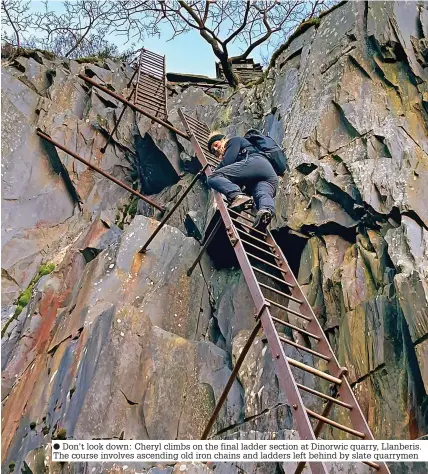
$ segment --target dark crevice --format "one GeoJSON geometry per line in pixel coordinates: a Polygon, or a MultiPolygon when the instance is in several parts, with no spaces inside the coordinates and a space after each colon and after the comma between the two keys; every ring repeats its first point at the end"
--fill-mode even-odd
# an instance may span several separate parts
{"type": "Polygon", "coordinates": [[[402,218],[402,214],[399,209],[398,207],[394,206],[391,210],[389,214],[389,218],[393,220],[397,225],[397,227],[401,225],[402,218]]]}
{"type": "Polygon", "coordinates": [[[144,138],[138,135],[135,136],[135,141],[137,156],[136,166],[141,184],[143,194],[148,195],[157,194],[167,187],[177,183],[179,181],[179,177],[169,161],[162,151],[158,148],[149,134],[145,134],[144,138]]]}
{"type": "Polygon", "coordinates": [[[279,64],[279,70],[281,70],[284,65],[291,60],[296,57],[302,54],[303,47],[301,47],[287,57],[284,61],[279,64]]]}
{"type": "Polygon", "coordinates": [[[361,136],[360,134],[353,126],[349,121],[346,116],[342,108],[339,103],[334,100],[332,100],[332,102],[336,109],[339,115],[341,120],[349,135],[352,139],[360,138],[361,136]]]}
{"type": "Polygon", "coordinates": [[[54,69],[48,69],[50,70],[46,71],[46,77],[48,82],[48,86],[47,89],[49,89],[54,83],[54,79],[56,76],[56,70],[54,69]]]}
{"type": "Polygon", "coordinates": [[[80,250],[84,258],[86,263],[88,263],[96,258],[101,251],[100,249],[91,247],[87,247],[85,248],[80,250]]]}
{"type": "Polygon", "coordinates": [[[75,202],[80,206],[82,201],[75,187],[72,182],[67,169],[63,164],[60,158],[54,145],[49,142],[45,140],[41,139],[49,160],[53,169],[55,173],[60,174],[63,179],[67,189],[74,202],[75,202]]]}
{"type": "MultiPolygon", "coordinates": [[[[207,253],[210,257],[216,269],[219,270],[225,268],[229,268],[240,267],[237,258],[226,231],[224,225],[221,225],[212,241],[208,246],[207,253]]],[[[217,220],[221,218],[218,210],[211,220],[204,235],[209,236],[214,227],[217,222],[217,220]]]]}
{"type": "Polygon", "coordinates": [[[115,109],[118,107],[117,103],[115,103],[111,101],[101,94],[101,93],[96,92],[95,91],[96,95],[105,106],[107,108],[111,108],[115,109]]]}
{"type": "Polygon", "coordinates": [[[129,405],[134,406],[134,405],[138,405],[138,403],[130,400],[121,389],[118,390],[122,393],[126,400],[129,405]]]}
{"type": "Polygon", "coordinates": [[[356,46],[355,45],[351,45],[338,56],[335,58],[330,60],[327,64],[323,65],[324,66],[320,68],[320,72],[322,75],[324,74],[328,71],[341,59],[346,55],[356,48],[356,46]]]}
{"type": "Polygon", "coordinates": [[[302,225],[301,232],[305,234],[317,236],[330,235],[337,235],[341,237],[345,240],[353,244],[356,243],[357,231],[357,226],[347,228],[335,222],[328,222],[319,226],[313,225],[302,225]]]}
{"type": "Polygon", "coordinates": [[[350,61],[356,69],[357,69],[366,77],[370,79],[372,79],[370,75],[362,65],[356,60],[354,56],[350,55],[348,56],[350,61]]]}
{"type": "Polygon", "coordinates": [[[290,232],[290,230],[287,226],[278,230],[273,230],[272,234],[277,244],[278,244],[287,260],[291,270],[296,277],[299,271],[301,256],[304,249],[307,243],[308,239],[299,236],[290,232]]]}
{"type": "Polygon", "coordinates": [[[281,407],[285,407],[289,406],[285,403],[277,403],[277,404],[271,407],[266,408],[257,414],[246,417],[242,422],[239,422],[228,426],[218,431],[209,438],[215,438],[213,437],[219,436],[226,432],[239,427],[242,426],[247,423],[255,420],[265,415],[270,412],[270,411],[275,410],[281,407]]]}
{"type": "Polygon", "coordinates": [[[72,334],[71,334],[63,339],[53,346],[46,353],[52,356],[53,356],[60,345],[68,340],[74,341],[78,339],[83,331],[84,327],[80,327],[74,335],[72,334]]]}
{"type": "MultiPolygon", "coordinates": [[[[401,212],[401,216],[406,216],[410,218],[416,222],[419,226],[427,230],[428,230],[428,227],[416,212],[412,210],[406,210],[408,211],[401,212]]],[[[401,220],[400,218],[400,222],[401,224],[401,220]]]]}
{"type": "Polygon", "coordinates": [[[374,369],[365,374],[359,378],[355,381],[350,383],[350,384],[352,388],[366,380],[366,379],[370,377],[377,372],[381,371],[381,370],[386,368],[386,367],[385,363],[383,363],[379,365],[374,369]]]}

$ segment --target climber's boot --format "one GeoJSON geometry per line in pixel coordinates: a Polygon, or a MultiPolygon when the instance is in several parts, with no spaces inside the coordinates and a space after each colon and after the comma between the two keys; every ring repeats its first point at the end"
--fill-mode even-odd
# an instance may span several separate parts
{"type": "Polygon", "coordinates": [[[243,210],[251,209],[253,205],[253,199],[249,196],[243,194],[239,194],[229,203],[229,208],[235,211],[236,212],[240,212],[243,210]]]}
{"type": "Polygon", "coordinates": [[[262,209],[257,212],[253,227],[254,228],[262,232],[265,232],[272,219],[273,216],[271,211],[267,209],[262,209]]]}

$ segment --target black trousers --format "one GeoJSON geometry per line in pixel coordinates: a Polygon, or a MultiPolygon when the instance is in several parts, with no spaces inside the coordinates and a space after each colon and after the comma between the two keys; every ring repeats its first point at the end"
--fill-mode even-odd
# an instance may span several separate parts
{"type": "Polygon", "coordinates": [[[210,187],[223,194],[230,200],[242,193],[241,186],[245,186],[249,193],[253,196],[257,209],[266,209],[274,213],[274,198],[276,194],[278,186],[278,179],[277,175],[269,161],[264,156],[253,154],[240,161],[218,169],[206,180],[210,187]]]}

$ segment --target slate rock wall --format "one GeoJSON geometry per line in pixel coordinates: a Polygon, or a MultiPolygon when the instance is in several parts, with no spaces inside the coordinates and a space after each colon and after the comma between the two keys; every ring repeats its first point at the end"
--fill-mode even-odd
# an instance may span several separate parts
{"type": "MultiPolygon", "coordinates": [[[[198,438],[254,323],[252,300],[240,271],[217,259],[222,247],[203,259],[190,278],[186,275],[216,209],[202,180],[143,256],[137,251],[157,225],[160,214],[62,152],[47,146],[34,134],[37,126],[60,142],[170,208],[196,171],[193,151],[187,142],[128,109],[112,144],[100,153],[122,107],[117,101],[76,78],[81,71],[127,96],[131,69],[108,60],[93,65],[58,59],[34,52],[3,66],[3,252],[2,269],[3,293],[2,396],[2,467],[14,460],[17,471],[27,464],[35,473],[45,458],[49,441],[59,435],[69,438],[198,438]],[[56,263],[54,272],[39,279],[24,310],[14,318],[17,300],[44,263],[56,263]]],[[[292,173],[281,179],[273,230],[285,253],[296,266],[298,277],[341,362],[349,368],[351,382],[376,438],[412,439],[427,433],[427,285],[428,259],[426,206],[428,149],[427,132],[426,5],[413,2],[347,2],[283,46],[263,83],[230,91],[220,100],[195,87],[169,87],[169,121],[179,128],[178,106],[213,127],[241,134],[254,125],[270,132],[286,149],[292,173]]],[[[279,389],[269,349],[259,334],[212,432],[213,436],[247,439],[296,438],[291,410],[279,389]]],[[[286,464],[247,465],[248,472],[289,472],[286,464]]],[[[182,472],[183,464],[162,467],[134,466],[138,472],[182,472]]],[[[426,465],[391,465],[393,474],[426,472],[426,465]]],[[[364,466],[334,465],[331,472],[366,472],[364,466]]],[[[123,470],[123,466],[96,465],[97,473],[123,470]]],[[[287,347],[287,355],[316,364],[305,355],[287,347]]],[[[204,465],[187,465],[185,470],[197,473],[211,471],[204,465]]],[[[223,472],[241,472],[242,465],[222,464],[223,472]]],[[[318,400],[307,396],[306,403],[315,410],[323,409],[318,400]]],[[[85,472],[86,465],[65,466],[66,470],[85,472]]],[[[302,383],[319,388],[307,374],[302,383]]],[[[326,431],[325,437],[337,438],[340,433],[326,431]]],[[[53,472],[56,466],[46,462],[46,469],[53,472]]]]}

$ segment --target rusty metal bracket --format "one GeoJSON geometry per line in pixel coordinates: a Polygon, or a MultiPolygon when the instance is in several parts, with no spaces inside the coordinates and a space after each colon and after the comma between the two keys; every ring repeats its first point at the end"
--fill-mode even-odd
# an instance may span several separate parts
{"type": "Polygon", "coordinates": [[[110,90],[98,83],[92,79],[82,74],[79,74],[78,77],[84,80],[84,81],[101,90],[112,97],[123,103],[127,105],[134,110],[151,119],[155,122],[163,126],[172,131],[183,138],[190,140],[187,134],[186,134],[165,121],[153,115],[145,110],[141,107],[136,105],[118,94],[110,90]]]}
{"type": "Polygon", "coordinates": [[[203,440],[207,439],[213,425],[217,417],[219,412],[225,401],[232,385],[238,374],[239,370],[243,363],[245,358],[257,335],[257,334],[261,327],[260,321],[258,321],[252,331],[244,347],[241,352],[225,387],[217,403],[205,429],[201,437],[202,441],[203,440]]]}
{"type": "Polygon", "coordinates": [[[207,238],[202,246],[198,255],[191,267],[189,268],[187,272],[187,276],[191,276],[197,264],[198,264],[206,250],[209,245],[219,229],[221,227],[222,221],[223,220],[219,219],[216,224],[215,226],[207,238]]]}
{"type": "Polygon", "coordinates": [[[263,312],[266,308],[270,308],[271,306],[271,304],[265,300],[260,308],[254,316],[256,320],[259,320],[263,312]]]}
{"type": "Polygon", "coordinates": [[[148,239],[138,253],[145,253],[149,245],[164,226],[169,219],[193,187],[202,174],[204,174],[207,165],[201,169],[195,176],[189,185],[182,194],[175,204],[171,209],[164,217],[160,222],[156,229],[148,239]]]}
{"type": "Polygon", "coordinates": [[[233,247],[235,247],[239,241],[239,237],[235,232],[233,226],[228,226],[226,229],[229,239],[233,247]]]}
{"type": "MultiPolygon", "coordinates": [[[[124,104],[120,114],[111,132],[108,137],[105,146],[100,149],[101,153],[103,153],[104,154],[109,144],[119,125],[126,110],[128,106],[124,104]]],[[[134,87],[127,99],[128,101],[131,97],[135,90],[135,88],[134,87]]]]}
{"type": "Polygon", "coordinates": [[[164,213],[164,208],[159,205],[137,191],[136,191],[129,186],[103,170],[97,166],[89,162],[83,158],[59,143],[52,139],[45,133],[38,128],[37,134],[42,138],[68,154],[84,164],[123,188],[160,211],[164,213]]]}

